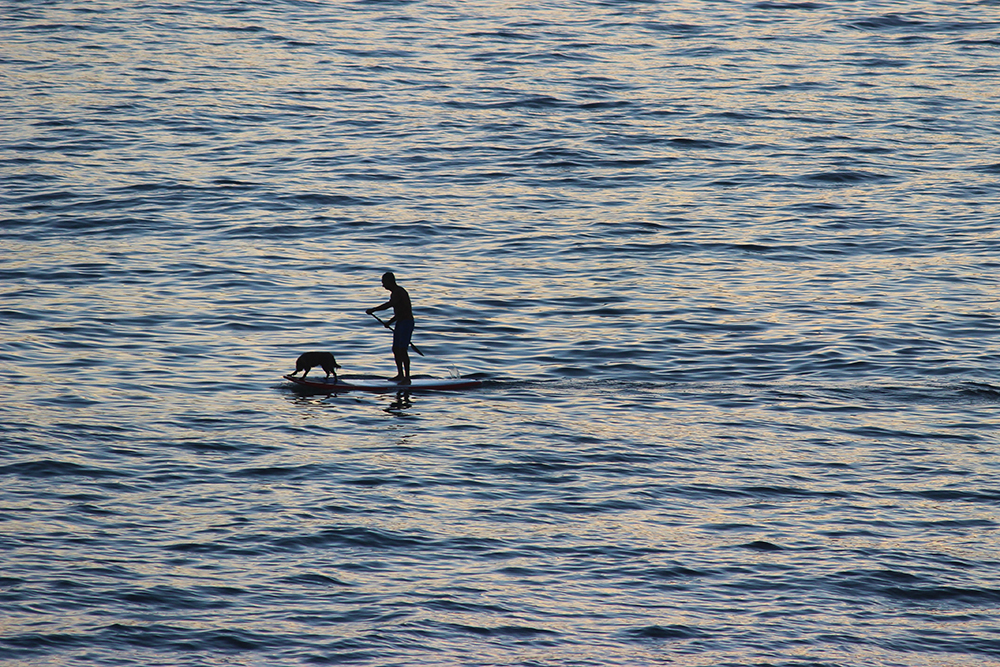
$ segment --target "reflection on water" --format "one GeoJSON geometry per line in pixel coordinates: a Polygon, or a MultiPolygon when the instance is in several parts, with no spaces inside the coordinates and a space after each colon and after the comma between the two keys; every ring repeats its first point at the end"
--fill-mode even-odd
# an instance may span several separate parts
{"type": "Polygon", "coordinates": [[[383,410],[391,414],[398,414],[403,415],[404,411],[412,407],[412,403],[411,396],[412,392],[408,391],[400,391],[395,394],[394,400],[383,410]]]}
{"type": "Polygon", "coordinates": [[[998,176],[994,114],[996,21],[988,3],[704,3],[357,3],[330,8],[319,3],[17,4],[2,25],[7,91],[0,208],[0,378],[0,501],[4,507],[1,654],[10,665],[364,662],[368,664],[939,664],[979,666],[996,656],[997,348],[994,289],[998,176]],[[298,393],[281,380],[304,350],[329,350],[353,377],[391,375],[390,338],[363,310],[385,298],[377,278],[392,269],[415,300],[414,375],[484,379],[474,392],[298,393]]]}

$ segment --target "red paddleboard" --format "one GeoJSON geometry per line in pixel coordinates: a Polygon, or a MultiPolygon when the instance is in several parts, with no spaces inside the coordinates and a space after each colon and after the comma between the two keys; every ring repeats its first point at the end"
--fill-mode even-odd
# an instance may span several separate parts
{"type": "Polygon", "coordinates": [[[335,381],[332,376],[328,378],[314,377],[299,377],[285,374],[284,378],[292,382],[297,386],[314,390],[328,391],[334,393],[353,391],[364,391],[378,393],[383,393],[399,391],[444,391],[470,389],[482,386],[482,381],[466,378],[450,378],[446,379],[428,378],[413,379],[410,383],[406,384],[384,379],[348,380],[341,378],[335,381]]]}

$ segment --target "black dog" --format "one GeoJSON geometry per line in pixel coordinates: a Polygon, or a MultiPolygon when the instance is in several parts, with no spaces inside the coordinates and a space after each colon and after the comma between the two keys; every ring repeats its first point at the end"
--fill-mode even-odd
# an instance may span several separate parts
{"type": "Polygon", "coordinates": [[[302,377],[305,378],[311,368],[315,366],[321,366],[326,373],[327,379],[332,372],[336,382],[337,380],[336,368],[342,368],[336,361],[333,354],[326,352],[307,352],[300,355],[296,362],[296,368],[295,372],[290,374],[290,377],[295,375],[304,370],[302,377]]]}

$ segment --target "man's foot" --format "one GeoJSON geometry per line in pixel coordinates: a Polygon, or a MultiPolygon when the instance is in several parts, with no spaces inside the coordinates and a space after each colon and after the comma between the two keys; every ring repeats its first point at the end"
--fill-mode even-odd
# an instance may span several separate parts
{"type": "Polygon", "coordinates": [[[390,379],[399,384],[410,384],[410,379],[402,375],[398,375],[390,379]]]}

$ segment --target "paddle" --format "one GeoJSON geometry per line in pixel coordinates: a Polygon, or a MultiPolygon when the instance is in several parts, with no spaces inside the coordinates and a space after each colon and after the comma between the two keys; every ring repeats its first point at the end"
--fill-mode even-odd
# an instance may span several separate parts
{"type": "MultiPolygon", "coordinates": [[[[376,315],[374,313],[370,313],[374,318],[380,322],[383,326],[391,331],[394,331],[388,324],[376,315]]],[[[413,349],[417,353],[422,356],[425,356],[423,352],[411,341],[409,344],[413,349]]]]}

